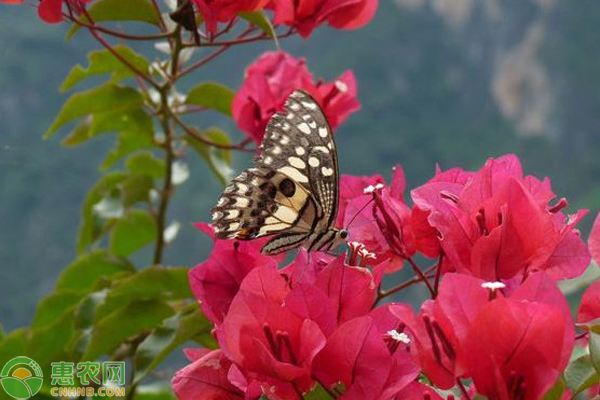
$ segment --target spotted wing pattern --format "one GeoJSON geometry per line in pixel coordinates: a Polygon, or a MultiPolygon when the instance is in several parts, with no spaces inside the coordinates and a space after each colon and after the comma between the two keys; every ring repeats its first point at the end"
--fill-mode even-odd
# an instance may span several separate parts
{"type": "Polygon", "coordinates": [[[274,254],[306,244],[310,237],[320,237],[319,232],[331,231],[336,216],[338,197],[338,173],[336,149],[328,123],[317,102],[307,93],[297,90],[287,99],[284,111],[273,116],[268,124],[255,167],[245,170],[227,186],[213,211],[213,224],[217,237],[246,240],[269,235],[277,235],[263,248],[263,252],[274,254]]]}

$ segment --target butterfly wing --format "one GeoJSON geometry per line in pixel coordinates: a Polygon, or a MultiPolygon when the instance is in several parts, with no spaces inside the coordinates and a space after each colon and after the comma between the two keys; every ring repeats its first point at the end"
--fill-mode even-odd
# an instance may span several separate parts
{"type": "Polygon", "coordinates": [[[234,179],[226,188],[213,212],[213,225],[218,238],[234,238],[246,240],[263,236],[277,234],[262,251],[273,254],[300,246],[316,231],[326,230],[332,227],[336,217],[338,196],[337,191],[338,184],[337,157],[331,132],[326,119],[317,102],[305,92],[295,91],[287,100],[284,112],[275,114],[269,121],[261,147],[261,153],[256,162],[256,167],[248,169],[234,179]]]}

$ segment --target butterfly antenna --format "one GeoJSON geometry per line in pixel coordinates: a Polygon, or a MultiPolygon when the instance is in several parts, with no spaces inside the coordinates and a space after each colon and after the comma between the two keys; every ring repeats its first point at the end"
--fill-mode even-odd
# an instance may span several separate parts
{"type": "Polygon", "coordinates": [[[348,224],[345,228],[345,229],[349,229],[350,226],[354,221],[359,214],[368,206],[373,202],[373,198],[370,199],[370,200],[363,205],[360,209],[352,218],[348,224]]]}

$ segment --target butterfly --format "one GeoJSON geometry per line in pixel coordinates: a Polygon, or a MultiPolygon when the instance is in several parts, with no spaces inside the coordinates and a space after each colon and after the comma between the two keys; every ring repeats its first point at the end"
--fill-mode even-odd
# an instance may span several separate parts
{"type": "Polygon", "coordinates": [[[261,249],[262,253],[272,255],[303,246],[309,251],[329,251],[347,239],[349,232],[334,227],[338,208],[338,189],[339,183],[337,153],[331,130],[323,111],[312,96],[301,90],[296,90],[286,100],[284,110],[272,116],[267,125],[265,135],[259,149],[259,155],[255,160],[255,166],[244,171],[230,182],[212,211],[213,227],[217,238],[247,240],[268,236],[273,236],[261,249]]]}

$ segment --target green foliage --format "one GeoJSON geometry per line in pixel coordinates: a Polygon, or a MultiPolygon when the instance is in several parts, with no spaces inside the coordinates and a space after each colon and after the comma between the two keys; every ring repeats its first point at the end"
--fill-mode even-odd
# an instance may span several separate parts
{"type": "Polygon", "coordinates": [[[564,374],[567,385],[572,391],[574,395],[582,392],[600,381],[600,377],[594,368],[591,359],[590,355],[584,355],[571,362],[568,366],[564,374]]]}
{"type": "Polygon", "coordinates": [[[154,330],[152,334],[145,338],[143,342],[138,346],[135,357],[136,373],[134,377],[134,382],[139,382],[160,364],[174,349],[190,340],[194,340],[207,347],[215,345],[213,337],[208,333],[211,328],[209,321],[203,315],[195,305],[191,310],[185,310],[164,321],[160,327],[154,330]]]}
{"type": "Polygon", "coordinates": [[[560,400],[567,386],[565,381],[561,376],[549,391],[544,395],[543,400],[560,400]]]}
{"type": "MultiPolygon", "coordinates": [[[[197,151],[207,164],[210,169],[224,186],[231,178],[233,172],[231,168],[231,154],[229,150],[217,148],[209,145],[194,136],[187,136],[186,141],[193,149],[197,151]]],[[[221,145],[230,145],[229,136],[221,130],[213,127],[208,129],[202,133],[198,133],[199,136],[209,142],[221,145]]]]}
{"type": "Polygon", "coordinates": [[[270,20],[266,15],[264,11],[257,11],[249,13],[240,13],[239,16],[249,22],[253,25],[261,29],[270,38],[274,40],[277,45],[278,45],[276,32],[270,20]]]}
{"type": "Polygon", "coordinates": [[[134,174],[147,174],[153,178],[163,178],[165,174],[165,165],[164,161],[153,156],[152,153],[146,152],[138,153],[129,158],[126,163],[126,166],[129,171],[134,174]]]}
{"type": "Polygon", "coordinates": [[[325,400],[334,399],[323,387],[322,385],[318,384],[317,384],[315,388],[309,393],[304,395],[302,399],[309,400],[325,400]]]}
{"type": "MultiPolygon", "coordinates": [[[[146,0],[129,0],[125,1],[119,0],[100,0],[95,2],[89,7],[88,12],[95,22],[116,21],[133,21],[142,22],[154,25],[159,25],[160,21],[160,16],[150,2],[146,0]]],[[[70,38],[80,29],[79,25],[73,25],[66,37],[70,38]]],[[[83,15],[80,20],[87,23],[87,18],[83,15]]]]}
{"type": "Polygon", "coordinates": [[[133,88],[123,87],[109,83],[93,89],[75,94],[67,100],[54,122],[44,136],[45,138],[49,138],[62,126],[76,119],[90,115],[100,115],[100,120],[105,120],[109,118],[106,113],[113,116],[127,112],[135,108],[139,108],[143,103],[143,98],[141,94],[133,88]]]}
{"type": "Polygon", "coordinates": [[[94,360],[103,354],[108,354],[115,350],[121,343],[136,335],[141,334],[160,325],[163,320],[173,315],[173,310],[169,305],[162,301],[158,300],[150,300],[146,301],[140,300],[128,304],[124,307],[120,308],[97,321],[94,327],[90,343],[86,351],[82,357],[82,360],[94,360]]]}
{"type": "Polygon", "coordinates": [[[232,116],[232,103],[235,93],[230,89],[223,85],[217,83],[209,82],[207,83],[203,83],[191,89],[188,94],[186,101],[186,104],[200,106],[217,111],[227,116],[232,116]]]}
{"type": "Polygon", "coordinates": [[[66,292],[68,291],[77,292],[75,291],[88,292],[93,289],[95,284],[102,281],[109,280],[114,277],[118,277],[127,276],[135,272],[135,268],[126,259],[110,254],[104,250],[96,250],[81,256],[63,271],[57,282],[57,290],[66,292]]]}
{"type": "MultiPolygon", "coordinates": [[[[110,83],[115,84],[125,79],[135,75],[133,71],[119,60],[108,50],[91,51],[88,56],[88,66],[85,68],[78,64],[73,68],[65,79],[61,87],[61,91],[68,91],[84,80],[91,77],[99,75],[110,74],[110,83]]],[[[114,51],[138,70],[143,71],[148,71],[149,67],[149,62],[142,56],[133,51],[132,49],[124,45],[119,45],[114,47],[114,51]]]]}
{"type": "Polygon", "coordinates": [[[157,234],[157,228],[155,220],[148,212],[141,210],[132,210],[126,213],[124,217],[117,220],[114,227],[110,241],[110,251],[114,254],[122,256],[129,256],[152,242],[155,238],[157,234]]]}
{"type": "MultiPolygon", "coordinates": [[[[116,142],[100,166],[100,176],[85,198],[77,243],[77,257],[59,276],[55,291],[40,302],[30,327],[0,337],[0,356],[4,359],[11,356],[28,355],[37,361],[45,373],[50,374],[50,363],[57,361],[78,362],[102,358],[134,360],[135,399],[171,398],[170,387],[145,385],[143,380],[157,368],[171,352],[189,341],[208,347],[215,347],[210,324],[201,312],[189,288],[187,267],[166,267],[161,254],[166,242],[165,231],[168,202],[178,184],[184,182],[178,169],[184,151],[201,156],[223,183],[231,175],[231,155],[230,150],[207,145],[204,141],[226,147],[230,145],[229,135],[213,127],[199,133],[202,140],[176,136],[169,116],[178,103],[171,101],[174,90],[167,82],[157,97],[143,88],[128,86],[128,79],[136,74],[110,51],[101,50],[89,53],[87,66],[75,65],[60,88],[69,91],[83,82],[90,83],[94,77],[109,76],[108,81],[70,95],[44,137],[49,138],[66,125],[75,123],[72,130],[62,139],[62,146],[71,147],[87,144],[102,134],[116,133],[116,142]],[[161,126],[162,134],[156,135],[155,126],[161,126]]],[[[150,2],[143,0],[98,0],[88,9],[96,21],[119,21],[132,20],[158,24],[159,18],[150,2]]],[[[211,82],[200,84],[190,91],[185,105],[212,109],[230,117],[233,92],[225,86],[211,82]]],[[[150,61],[122,44],[112,50],[137,70],[148,72],[150,61]]]]}

